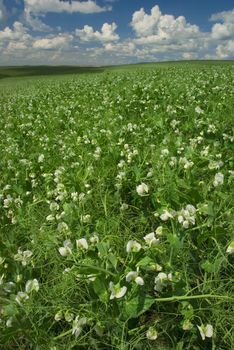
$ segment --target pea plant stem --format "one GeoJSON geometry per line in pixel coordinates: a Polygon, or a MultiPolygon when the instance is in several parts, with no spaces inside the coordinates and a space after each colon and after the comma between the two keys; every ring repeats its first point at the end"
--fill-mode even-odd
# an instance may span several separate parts
{"type": "Polygon", "coordinates": [[[186,295],[180,296],[174,296],[166,298],[156,298],[155,301],[158,302],[174,302],[184,300],[201,299],[209,299],[207,298],[221,299],[229,301],[234,301],[234,298],[232,298],[227,296],[208,294],[204,294],[200,295],[196,295],[190,296],[186,295]]]}

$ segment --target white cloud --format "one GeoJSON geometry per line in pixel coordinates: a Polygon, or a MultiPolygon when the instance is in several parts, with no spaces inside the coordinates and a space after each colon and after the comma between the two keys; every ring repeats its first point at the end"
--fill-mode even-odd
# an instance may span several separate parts
{"type": "Polygon", "coordinates": [[[97,5],[95,1],[90,0],[84,1],[69,1],[63,0],[65,1],[55,0],[24,0],[25,4],[25,9],[29,11],[31,13],[37,14],[41,14],[49,12],[59,13],[63,12],[72,13],[78,12],[87,14],[90,13],[97,13],[107,11],[111,9],[111,7],[101,7],[97,5]]]}
{"type": "Polygon", "coordinates": [[[30,12],[29,9],[25,9],[24,13],[24,17],[27,24],[35,31],[44,32],[48,32],[52,30],[52,28],[46,24],[39,18],[30,12]]]}
{"type": "Polygon", "coordinates": [[[4,30],[0,31],[0,50],[1,54],[0,56],[2,59],[0,62],[0,65],[2,60],[3,60],[4,63],[4,57],[8,55],[10,55],[7,59],[6,63],[9,64],[11,63],[13,57],[17,57],[17,52],[20,50],[25,53],[25,51],[31,44],[32,38],[30,34],[28,34],[28,29],[24,27],[22,23],[21,23],[17,21],[13,23],[13,28],[7,27],[6,26],[4,30]]]}
{"type": "Polygon", "coordinates": [[[134,12],[132,18],[131,25],[136,34],[139,38],[137,42],[142,45],[145,42],[150,43],[154,43],[162,41],[185,40],[183,39],[198,37],[199,33],[200,33],[198,25],[192,25],[186,21],[185,16],[180,16],[176,18],[172,15],[162,14],[158,6],[156,5],[151,9],[151,13],[148,15],[142,7],[139,11],[134,12]]]}
{"type": "Polygon", "coordinates": [[[116,28],[117,30],[117,25],[113,22],[112,24],[104,23],[102,27],[100,32],[98,31],[94,31],[93,27],[86,25],[85,25],[83,29],[76,29],[75,34],[79,37],[81,41],[86,42],[91,41],[95,41],[108,42],[115,41],[119,40],[119,35],[115,33],[116,28]]]}
{"type": "Polygon", "coordinates": [[[17,21],[13,23],[13,29],[12,29],[9,27],[5,27],[5,29],[1,31],[0,32],[0,40],[7,41],[15,40],[24,41],[30,38],[30,35],[26,32],[28,31],[27,28],[24,27],[23,24],[17,21]]]}
{"type": "Polygon", "coordinates": [[[33,48],[38,49],[48,50],[49,49],[58,49],[65,48],[69,46],[69,44],[73,38],[73,36],[71,35],[65,34],[61,35],[60,33],[60,35],[53,37],[48,38],[44,38],[38,39],[33,42],[33,48]]]}
{"type": "Polygon", "coordinates": [[[52,30],[52,28],[43,22],[39,17],[43,17],[47,12],[56,13],[64,13],[62,12],[71,13],[75,13],[79,12],[85,14],[97,13],[111,10],[111,6],[106,6],[102,7],[96,4],[96,1],[90,0],[85,1],[71,0],[70,1],[66,0],[24,0],[25,5],[24,14],[25,19],[28,25],[35,31],[47,32],[52,30]]]}
{"type": "MultiPolygon", "coordinates": [[[[212,15],[210,20],[214,22],[209,32],[202,32],[197,25],[192,25],[182,16],[177,17],[167,14],[162,14],[158,6],[154,6],[148,14],[143,8],[133,13],[131,25],[135,35],[121,40],[117,32],[117,25],[113,23],[105,23],[96,31],[92,26],[86,25],[82,28],[77,28],[74,32],[57,34],[62,29],[56,28],[56,34],[45,35],[41,33],[32,33],[21,22],[15,22],[12,27],[7,27],[0,32],[0,64],[64,64],[103,65],[107,64],[146,61],[157,61],[187,59],[234,59],[234,10],[226,11],[212,15]],[[77,45],[82,42],[81,47],[77,45]]],[[[108,7],[99,7],[95,1],[74,1],[70,6],[68,1],[62,2],[58,0],[25,0],[24,20],[34,31],[43,32],[54,30],[47,23],[43,23],[47,12],[68,13],[81,11],[80,4],[92,6],[83,13],[88,13],[94,5],[101,11],[108,7]]],[[[3,0],[0,0],[0,11],[3,4],[3,0]]],[[[106,0],[101,3],[111,2],[106,0]]]]}
{"type": "Polygon", "coordinates": [[[217,46],[216,50],[216,54],[218,58],[223,59],[234,59],[234,40],[230,40],[226,42],[217,46]]]}
{"type": "Polygon", "coordinates": [[[233,10],[221,12],[216,14],[212,15],[210,20],[213,21],[217,21],[222,22],[224,23],[215,23],[212,28],[211,35],[212,38],[217,40],[228,39],[234,37],[234,8],[233,10]]]}
{"type": "Polygon", "coordinates": [[[7,51],[11,51],[14,52],[16,50],[23,50],[27,49],[27,46],[25,42],[18,42],[12,41],[11,43],[10,41],[6,49],[7,51]]]}
{"type": "Polygon", "coordinates": [[[104,49],[105,51],[110,52],[118,54],[116,55],[130,56],[134,55],[136,47],[134,43],[129,41],[125,41],[127,42],[118,43],[112,44],[114,43],[109,43],[105,44],[104,49]]]}
{"type": "Polygon", "coordinates": [[[184,58],[182,59],[189,60],[194,60],[198,58],[196,57],[198,57],[196,53],[192,52],[187,52],[183,53],[182,57],[184,58]]]}

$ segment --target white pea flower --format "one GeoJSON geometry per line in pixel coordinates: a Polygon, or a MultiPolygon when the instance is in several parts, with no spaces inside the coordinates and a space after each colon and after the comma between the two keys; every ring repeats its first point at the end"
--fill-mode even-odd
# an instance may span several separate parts
{"type": "Polygon", "coordinates": [[[72,200],[75,202],[79,201],[78,200],[78,193],[76,192],[72,192],[71,195],[72,200]]]}
{"type": "Polygon", "coordinates": [[[123,202],[120,208],[120,210],[122,210],[123,211],[128,209],[128,204],[124,203],[123,202]]]}
{"type": "Polygon", "coordinates": [[[224,176],[223,174],[219,172],[220,173],[216,173],[215,176],[215,178],[213,182],[213,185],[216,187],[223,184],[224,182],[224,176]]]}
{"type": "Polygon", "coordinates": [[[148,194],[149,190],[148,186],[144,183],[142,183],[136,187],[136,190],[139,196],[144,196],[148,194]]]}
{"type": "Polygon", "coordinates": [[[211,338],[213,335],[213,326],[209,324],[205,325],[207,326],[201,325],[202,326],[197,326],[201,335],[203,341],[204,340],[205,340],[206,337],[211,338]]]}
{"type": "Polygon", "coordinates": [[[157,226],[156,232],[155,230],[156,235],[161,236],[163,233],[163,228],[164,227],[160,226],[158,228],[157,226]]]}
{"type": "Polygon", "coordinates": [[[88,244],[86,239],[84,238],[80,238],[82,239],[76,240],[76,243],[77,249],[86,250],[88,249],[88,244]]]}
{"type": "Polygon", "coordinates": [[[120,285],[119,284],[115,285],[113,284],[115,283],[111,282],[109,284],[109,288],[111,292],[110,299],[111,300],[116,299],[114,298],[118,299],[122,298],[126,293],[127,292],[127,288],[126,286],[120,287],[120,285]]]}
{"type": "Polygon", "coordinates": [[[57,230],[60,232],[65,232],[69,230],[69,229],[68,225],[64,222],[60,222],[57,227],[57,230]]]}
{"type": "Polygon", "coordinates": [[[21,262],[23,266],[26,266],[31,260],[33,254],[32,251],[28,250],[23,251],[19,248],[17,253],[18,254],[14,255],[14,259],[21,262]]]}
{"type": "Polygon", "coordinates": [[[234,241],[232,241],[227,248],[226,251],[227,254],[234,254],[234,241]]]}
{"type": "Polygon", "coordinates": [[[29,298],[28,294],[24,292],[18,292],[16,297],[15,299],[17,303],[21,306],[23,306],[21,305],[29,299],[29,298]]]}
{"type": "Polygon", "coordinates": [[[193,205],[189,204],[187,205],[186,206],[186,211],[187,209],[190,215],[194,215],[196,213],[196,209],[193,205]]]}
{"type": "Polygon", "coordinates": [[[204,112],[198,105],[195,109],[195,112],[199,114],[203,114],[204,112]]]}
{"type": "Polygon", "coordinates": [[[155,237],[155,233],[153,232],[150,233],[145,236],[144,237],[145,242],[149,245],[150,248],[151,246],[159,244],[160,240],[155,237]]]}
{"type": "Polygon", "coordinates": [[[137,285],[142,285],[140,286],[144,285],[144,281],[142,277],[138,276],[137,276],[135,280],[135,281],[137,285]]]}
{"type": "Polygon", "coordinates": [[[127,282],[131,282],[132,280],[136,280],[135,279],[138,275],[139,274],[135,271],[130,271],[126,276],[126,280],[127,282]]]}
{"type": "Polygon", "coordinates": [[[14,319],[12,318],[14,317],[10,317],[6,322],[6,327],[8,328],[12,327],[12,323],[14,319]]]}
{"type": "Polygon", "coordinates": [[[193,205],[189,204],[188,204],[184,210],[184,208],[180,211],[177,213],[178,217],[178,222],[182,224],[182,225],[185,229],[189,228],[190,225],[195,225],[195,217],[196,209],[193,205]]]}
{"type": "Polygon", "coordinates": [[[146,335],[146,337],[150,340],[156,340],[158,336],[158,334],[155,328],[151,327],[150,327],[147,332],[146,335]]]}
{"type": "Polygon", "coordinates": [[[40,154],[38,157],[38,163],[42,163],[43,162],[45,157],[44,154],[40,154]]]}
{"type": "Polygon", "coordinates": [[[55,218],[53,214],[49,214],[46,218],[47,219],[45,220],[50,222],[55,220],[55,218]]]}
{"type": "Polygon", "coordinates": [[[171,281],[172,279],[172,275],[171,273],[167,274],[163,272],[160,272],[155,279],[155,285],[154,287],[155,291],[160,292],[162,291],[163,287],[166,287],[168,283],[168,281],[171,281]]]}
{"type": "Polygon", "coordinates": [[[189,222],[190,221],[186,220],[184,221],[183,221],[182,225],[185,229],[189,228],[189,222]]]}
{"type": "Polygon", "coordinates": [[[73,321],[74,317],[74,314],[68,311],[67,311],[64,316],[66,321],[69,322],[73,321]]]}
{"type": "Polygon", "coordinates": [[[193,327],[192,322],[191,324],[190,320],[184,320],[183,324],[182,325],[182,329],[186,331],[187,330],[191,330],[193,327]]]}
{"type": "Polygon", "coordinates": [[[58,311],[55,315],[54,318],[56,322],[57,320],[57,322],[61,320],[63,318],[63,314],[62,311],[58,311]]]}
{"type": "Polygon", "coordinates": [[[59,210],[59,205],[55,202],[51,202],[50,205],[50,211],[54,212],[55,211],[59,210]]]}
{"type": "Polygon", "coordinates": [[[130,271],[126,276],[126,280],[127,282],[136,281],[134,282],[138,285],[144,285],[144,281],[142,277],[138,276],[138,271],[130,271]]]}
{"type": "Polygon", "coordinates": [[[66,239],[63,243],[63,247],[60,247],[59,249],[59,253],[63,256],[65,257],[66,256],[70,255],[72,252],[72,244],[69,238],[67,241],[66,239]]]}
{"type": "Polygon", "coordinates": [[[132,240],[128,241],[126,249],[127,253],[134,252],[139,252],[141,248],[141,244],[136,241],[132,240]]]}
{"type": "Polygon", "coordinates": [[[82,223],[90,223],[91,219],[91,216],[88,214],[84,215],[81,215],[80,220],[82,223]]]}
{"type": "Polygon", "coordinates": [[[39,289],[39,283],[37,279],[32,279],[34,280],[28,280],[26,284],[25,289],[26,293],[30,293],[35,290],[37,293],[39,289]]]}
{"type": "Polygon", "coordinates": [[[161,152],[161,157],[160,155],[161,158],[166,157],[169,155],[169,150],[167,149],[162,149],[161,152]]]}
{"type": "Polygon", "coordinates": [[[83,326],[87,324],[87,319],[86,317],[80,318],[77,316],[73,322],[72,329],[72,334],[76,336],[74,337],[78,337],[81,333],[82,332],[83,326]]]}
{"type": "Polygon", "coordinates": [[[166,221],[170,218],[173,218],[173,216],[168,210],[164,209],[162,215],[161,213],[160,218],[162,221],[166,221]]]}
{"type": "Polygon", "coordinates": [[[90,242],[93,244],[95,244],[99,242],[99,238],[97,234],[93,234],[92,238],[91,236],[90,238],[90,242]]]}

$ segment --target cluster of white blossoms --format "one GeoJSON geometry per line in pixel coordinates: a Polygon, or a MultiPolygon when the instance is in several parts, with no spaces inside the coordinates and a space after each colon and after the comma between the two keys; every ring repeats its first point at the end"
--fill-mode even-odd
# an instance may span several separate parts
{"type": "Polygon", "coordinates": [[[139,252],[140,251],[142,247],[141,244],[134,240],[129,240],[131,241],[128,241],[126,249],[127,253],[135,252],[139,252]]]}
{"type": "Polygon", "coordinates": [[[89,214],[84,214],[86,215],[81,215],[80,219],[81,223],[86,223],[87,224],[91,222],[91,215],[89,214]]]}
{"type": "Polygon", "coordinates": [[[153,327],[149,327],[149,328],[146,333],[146,335],[147,339],[152,340],[156,340],[158,338],[158,334],[157,330],[153,327]]]}
{"type": "Polygon", "coordinates": [[[197,326],[203,341],[206,337],[209,338],[211,338],[213,335],[213,326],[209,324],[206,325],[206,326],[202,324],[201,326],[197,326]]]}
{"type": "Polygon", "coordinates": [[[79,318],[81,317],[77,316],[76,317],[73,321],[72,328],[72,334],[76,337],[78,337],[81,333],[83,329],[83,328],[87,323],[88,321],[86,317],[79,318]]]}
{"type": "Polygon", "coordinates": [[[139,276],[139,268],[137,268],[137,271],[130,271],[126,276],[126,282],[127,282],[136,281],[134,282],[138,285],[142,285],[140,286],[144,285],[144,281],[142,277],[139,276]]]}
{"type": "Polygon", "coordinates": [[[195,112],[198,114],[204,114],[204,110],[198,106],[195,108],[195,112]]]}
{"type": "Polygon", "coordinates": [[[102,152],[101,148],[99,146],[97,147],[96,148],[94,152],[94,155],[93,155],[95,159],[95,160],[99,160],[101,156],[101,152],[102,152]]]}
{"type": "Polygon", "coordinates": [[[194,162],[190,160],[189,160],[185,157],[180,157],[179,162],[179,164],[183,165],[183,168],[186,169],[190,169],[192,166],[193,168],[194,162]]]}
{"type": "Polygon", "coordinates": [[[155,285],[154,286],[154,290],[157,292],[162,292],[163,288],[168,286],[172,280],[172,273],[167,274],[163,272],[159,272],[159,273],[155,278],[155,282],[154,280],[155,285]]]}
{"type": "MultiPolygon", "coordinates": [[[[63,246],[58,249],[61,256],[65,257],[72,254],[72,251],[73,245],[70,239],[68,239],[63,242],[63,246]]],[[[77,240],[76,241],[76,247],[78,251],[84,251],[88,250],[89,246],[87,241],[86,238],[82,238],[77,240]]],[[[91,243],[96,243],[98,242],[98,238],[95,234],[95,237],[91,237],[90,239],[91,243]]]]}
{"type": "Polygon", "coordinates": [[[155,233],[156,232],[152,232],[150,233],[145,236],[144,235],[144,239],[147,245],[150,247],[154,245],[156,245],[160,243],[160,242],[159,238],[156,238],[155,233]]]}
{"type": "Polygon", "coordinates": [[[139,196],[146,196],[148,194],[149,190],[148,184],[147,186],[145,183],[142,183],[136,187],[136,190],[139,196]]]}
{"type": "Polygon", "coordinates": [[[127,291],[127,287],[125,286],[121,287],[119,284],[115,284],[111,281],[109,284],[109,289],[111,293],[110,298],[110,300],[112,300],[116,298],[116,299],[120,299],[121,298],[125,295],[127,291]]]}
{"type": "MultiPolygon", "coordinates": [[[[160,237],[162,234],[163,230],[162,226],[160,226],[154,231],[156,232],[152,232],[144,236],[143,238],[146,244],[147,245],[143,247],[145,248],[149,248],[153,246],[157,245],[160,243],[160,239],[157,237],[160,237]]],[[[127,242],[126,249],[127,253],[138,252],[142,249],[142,245],[138,242],[134,240],[130,240],[127,242]]]]}
{"type": "Polygon", "coordinates": [[[39,288],[39,283],[37,279],[32,279],[34,280],[28,280],[25,287],[25,292],[21,292],[21,291],[17,293],[17,295],[15,299],[17,303],[21,306],[29,299],[29,294],[33,292],[34,291],[38,292],[39,288]]]}
{"type": "Polygon", "coordinates": [[[217,186],[223,185],[224,181],[224,175],[220,172],[218,173],[216,173],[215,176],[213,183],[214,187],[219,187],[217,186]]]}
{"type": "Polygon", "coordinates": [[[226,250],[226,253],[232,255],[230,254],[234,254],[234,239],[229,245],[226,250]]]}
{"type": "Polygon", "coordinates": [[[195,225],[195,221],[196,209],[193,205],[189,204],[187,206],[177,213],[178,217],[178,222],[182,224],[183,228],[188,228],[192,225],[195,225]]]}
{"type": "Polygon", "coordinates": [[[31,261],[32,260],[33,252],[29,250],[22,251],[21,248],[19,248],[17,254],[14,255],[14,260],[17,261],[22,262],[20,263],[24,266],[28,265],[31,261]]]}
{"type": "MultiPolygon", "coordinates": [[[[166,209],[163,209],[163,211],[161,215],[160,214],[160,219],[163,221],[168,221],[169,219],[173,219],[176,213],[175,211],[171,211],[170,209],[170,211],[166,209]]],[[[158,216],[157,212],[155,215],[156,216],[158,216]]]]}

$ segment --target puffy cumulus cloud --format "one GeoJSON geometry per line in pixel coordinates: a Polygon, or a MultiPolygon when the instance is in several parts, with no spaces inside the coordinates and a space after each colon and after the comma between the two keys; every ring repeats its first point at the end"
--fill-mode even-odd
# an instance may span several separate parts
{"type": "Polygon", "coordinates": [[[233,10],[221,12],[216,14],[213,14],[210,19],[212,21],[218,21],[223,23],[215,23],[212,28],[211,35],[213,39],[221,40],[234,38],[234,9],[231,9],[233,10]]]}
{"type": "Polygon", "coordinates": [[[118,43],[112,44],[114,43],[109,43],[105,44],[104,49],[105,51],[110,52],[114,52],[121,55],[125,55],[130,56],[134,55],[136,47],[136,45],[132,42],[131,42],[125,41],[127,42],[118,43]]]}
{"type": "Polygon", "coordinates": [[[7,51],[11,51],[14,52],[16,50],[23,50],[27,49],[27,46],[25,42],[12,41],[11,43],[10,41],[6,49],[7,51]]]}
{"type": "Polygon", "coordinates": [[[180,16],[176,18],[172,15],[165,14],[165,15],[162,14],[158,5],[155,5],[151,10],[150,14],[145,13],[144,7],[138,11],[134,12],[132,18],[131,25],[138,38],[140,38],[135,41],[140,44],[149,43],[147,44],[163,41],[183,40],[189,38],[197,38],[200,34],[199,27],[196,25],[192,25],[186,21],[185,16],[180,16]]]}
{"type": "Polygon", "coordinates": [[[60,34],[60,35],[52,37],[45,38],[41,38],[34,41],[32,45],[34,47],[32,48],[45,50],[52,49],[59,49],[68,47],[73,38],[73,36],[68,34],[60,34]]]}
{"type": "Polygon", "coordinates": [[[93,27],[86,25],[85,25],[83,29],[76,29],[75,33],[80,39],[80,40],[84,42],[93,41],[110,42],[119,40],[119,35],[115,33],[116,28],[117,30],[117,25],[113,22],[112,24],[104,23],[102,27],[100,32],[98,31],[94,31],[93,27]]]}
{"type": "Polygon", "coordinates": [[[29,33],[28,35],[28,29],[21,23],[17,21],[13,23],[13,29],[12,29],[9,27],[5,27],[5,29],[1,31],[0,32],[0,41],[4,41],[7,42],[14,40],[20,41],[21,42],[29,40],[31,37],[29,33]]]}
{"type": "Polygon", "coordinates": [[[24,18],[27,24],[28,25],[35,31],[44,32],[48,32],[52,31],[52,28],[48,25],[43,22],[40,18],[31,13],[29,9],[25,9],[24,14],[24,18]]]}
{"type": "Polygon", "coordinates": [[[3,2],[3,0],[0,0],[0,22],[2,22],[6,19],[6,15],[7,13],[6,8],[3,2]]]}
{"type": "Polygon", "coordinates": [[[194,60],[198,58],[198,57],[197,53],[193,52],[184,52],[182,56],[184,58],[182,59],[189,60],[194,60]]]}
{"type": "Polygon", "coordinates": [[[218,58],[223,59],[234,59],[234,40],[229,40],[222,44],[219,44],[216,49],[216,54],[218,58]]]}
{"type": "Polygon", "coordinates": [[[103,7],[96,4],[96,1],[91,0],[83,1],[54,0],[24,0],[25,4],[25,9],[31,13],[37,14],[41,14],[49,12],[59,13],[63,12],[72,13],[78,12],[86,14],[93,13],[97,13],[106,11],[111,10],[111,6],[103,7]]]}
{"type": "Polygon", "coordinates": [[[28,25],[35,31],[48,32],[53,29],[48,25],[43,22],[40,17],[46,16],[44,15],[49,12],[58,13],[64,13],[62,12],[70,13],[74,13],[78,12],[86,14],[103,12],[106,11],[111,10],[111,6],[106,6],[102,7],[96,4],[96,1],[90,0],[85,1],[69,0],[24,0],[25,6],[24,13],[24,17],[28,25]]]}
{"type": "Polygon", "coordinates": [[[0,32],[0,64],[8,64],[6,65],[12,64],[12,57],[16,56],[17,58],[17,52],[21,51],[24,52],[24,56],[27,48],[30,47],[32,39],[31,35],[28,33],[28,29],[24,27],[22,23],[15,21],[12,27],[13,28],[7,27],[1,31],[0,32]],[[4,58],[6,58],[6,61],[4,61],[4,58]]]}

